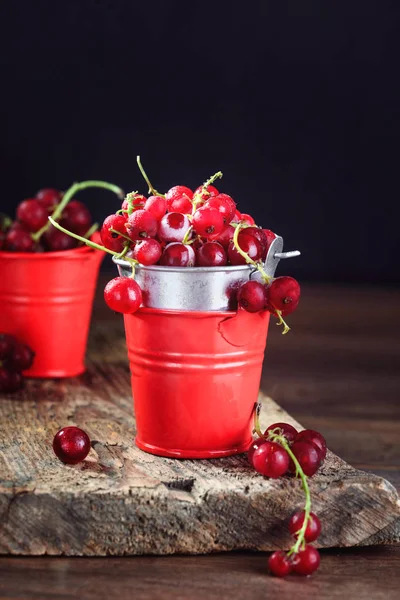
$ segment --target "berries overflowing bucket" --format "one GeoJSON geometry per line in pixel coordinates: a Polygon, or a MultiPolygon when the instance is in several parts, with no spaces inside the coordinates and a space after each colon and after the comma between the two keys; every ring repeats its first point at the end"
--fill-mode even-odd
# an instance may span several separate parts
{"type": "Polygon", "coordinates": [[[214,184],[223,175],[219,171],[194,191],[182,185],[174,186],[165,194],[158,193],[151,184],[138,158],[138,164],[151,193],[148,198],[136,192],[128,193],[117,212],[106,217],[100,231],[102,245],[84,239],[50,218],[54,227],[82,242],[112,255],[120,274],[106,285],[104,295],[106,303],[113,311],[122,313],[124,317],[137,428],[136,443],[144,451],[163,456],[189,458],[219,457],[246,451],[252,439],[253,408],[258,394],[270,315],[275,315],[285,334],[290,329],[283,319],[297,307],[300,294],[299,284],[291,277],[273,278],[279,259],[299,255],[297,251],[284,254],[282,237],[256,226],[251,216],[240,213],[232,197],[219,191],[214,184]]]}

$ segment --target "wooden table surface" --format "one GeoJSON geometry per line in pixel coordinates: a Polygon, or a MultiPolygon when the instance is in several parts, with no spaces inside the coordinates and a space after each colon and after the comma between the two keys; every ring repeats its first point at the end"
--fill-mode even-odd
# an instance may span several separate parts
{"type": "MultiPolygon", "coordinates": [[[[330,448],[354,466],[382,475],[400,488],[399,450],[400,432],[399,424],[400,410],[399,398],[400,380],[398,341],[400,334],[400,291],[367,287],[303,286],[302,301],[297,313],[290,317],[291,332],[285,337],[280,336],[278,327],[271,325],[261,388],[305,426],[318,429],[326,436],[330,448]]],[[[257,600],[279,594],[281,599],[291,598],[294,593],[299,600],[313,596],[323,599],[352,598],[373,600],[397,598],[400,581],[400,545],[323,551],[320,571],[311,578],[292,577],[283,581],[268,576],[266,572],[267,555],[240,552],[194,557],[183,556],[118,558],[0,558],[0,599],[68,599],[79,598],[157,599],[238,598],[257,600]]],[[[104,310],[100,293],[94,310],[94,320],[122,332],[121,318],[104,310]]]]}

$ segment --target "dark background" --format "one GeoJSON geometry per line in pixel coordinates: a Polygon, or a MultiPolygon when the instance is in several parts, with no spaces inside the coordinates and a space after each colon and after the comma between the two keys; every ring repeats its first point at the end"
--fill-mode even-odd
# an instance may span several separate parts
{"type": "MultiPolygon", "coordinates": [[[[303,280],[391,283],[398,281],[398,226],[400,139],[400,2],[380,0],[346,1],[310,0],[270,1],[209,1],[55,0],[13,1],[0,7],[2,201],[0,211],[11,213],[21,199],[31,196],[41,187],[67,188],[73,181],[98,177],[121,185],[126,190],[147,191],[134,161],[139,153],[155,186],[163,191],[178,183],[195,187],[218,169],[225,173],[220,189],[235,197],[242,211],[252,213],[258,223],[283,235],[286,249],[299,248],[304,256],[281,265],[280,274],[291,274],[303,280]]],[[[98,221],[119,207],[113,195],[96,191],[82,194],[98,221]]]]}

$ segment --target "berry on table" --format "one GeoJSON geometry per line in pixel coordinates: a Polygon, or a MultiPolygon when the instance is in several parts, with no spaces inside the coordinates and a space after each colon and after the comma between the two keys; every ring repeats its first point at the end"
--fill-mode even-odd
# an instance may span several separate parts
{"type": "Polygon", "coordinates": [[[119,253],[121,253],[124,248],[124,246],[127,241],[125,236],[127,235],[126,224],[127,219],[125,215],[120,215],[114,214],[107,217],[104,221],[100,231],[101,240],[104,246],[110,250],[119,253]]]}
{"type": "Polygon", "coordinates": [[[32,365],[34,360],[35,354],[29,346],[18,341],[15,341],[9,354],[6,363],[7,367],[10,371],[20,373],[29,369],[32,365]]]}
{"type": "Polygon", "coordinates": [[[158,227],[158,237],[161,242],[182,242],[186,235],[190,227],[190,222],[187,216],[180,213],[172,212],[166,214],[161,220],[158,227]]]}
{"type": "Polygon", "coordinates": [[[292,563],[294,572],[300,575],[304,575],[305,576],[310,575],[317,570],[320,564],[320,555],[317,549],[310,545],[306,545],[306,547],[293,556],[292,563]]]}
{"type": "Polygon", "coordinates": [[[90,440],[87,434],[80,428],[73,426],[69,426],[64,428],[63,428],[56,433],[53,440],[53,450],[57,457],[63,462],[67,464],[76,464],[84,460],[90,451],[90,440]]]}
{"type": "Polygon", "coordinates": [[[149,237],[152,238],[156,236],[158,224],[156,219],[150,211],[142,209],[140,209],[130,214],[126,224],[127,235],[134,241],[149,237]]]}
{"type": "Polygon", "coordinates": [[[165,247],[160,260],[160,264],[164,266],[187,267],[193,267],[195,264],[195,253],[193,249],[190,245],[186,245],[179,242],[172,242],[165,247]]]}
{"type": "Polygon", "coordinates": [[[248,312],[253,313],[258,312],[264,309],[266,298],[265,286],[257,281],[246,281],[239,289],[237,298],[240,306],[248,312]]]}
{"type": "Polygon", "coordinates": [[[192,221],[193,228],[196,234],[206,238],[217,235],[223,231],[225,224],[222,214],[215,208],[204,206],[195,211],[192,221]]]}
{"type": "Polygon", "coordinates": [[[267,305],[271,312],[280,311],[283,317],[293,312],[298,307],[300,296],[300,287],[298,283],[294,278],[286,276],[282,276],[273,280],[271,284],[267,288],[267,305]]]}
{"type": "Polygon", "coordinates": [[[247,452],[248,460],[251,466],[254,467],[253,460],[253,458],[255,451],[259,449],[261,445],[262,445],[267,442],[267,440],[263,438],[260,437],[254,440],[253,440],[247,452]]]}
{"type": "Polygon", "coordinates": [[[275,442],[266,441],[266,442],[260,445],[252,454],[252,463],[255,470],[265,476],[272,478],[278,478],[286,473],[289,467],[289,457],[285,449],[275,442]]]}
{"type": "Polygon", "coordinates": [[[290,560],[285,552],[281,551],[276,551],[269,557],[268,562],[268,567],[271,574],[277,577],[284,577],[290,574],[292,570],[292,566],[290,560]]]}
{"type": "MultiPolygon", "coordinates": [[[[319,536],[321,532],[321,523],[318,517],[311,511],[309,517],[306,527],[304,538],[306,542],[312,542],[316,540],[319,536]]],[[[290,520],[288,525],[290,533],[295,537],[296,537],[303,526],[305,517],[305,510],[299,511],[293,514],[290,520]]]]}
{"type": "Polygon", "coordinates": [[[16,214],[18,220],[29,232],[34,233],[46,225],[48,218],[48,210],[38,199],[26,199],[18,205],[16,214]]]}
{"type": "Polygon", "coordinates": [[[1,361],[8,357],[11,353],[17,341],[15,337],[8,334],[2,333],[0,333],[0,361],[1,361]]]}
{"type": "Polygon", "coordinates": [[[264,435],[268,435],[268,432],[273,431],[279,429],[281,433],[286,439],[289,444],[294,442],[298,433],[296,429],[292,425],[285,423],[278,422],[273,424],[268,427],[264,433],[264,435]]]}
{"type": "MultiPolygon", "coordinates": [[[[315,444],[309,441],[297,441],[297,438],[291,447],[292,451],[300,465],[305,475],[312,476],[318,471],[321,463],[320,450],[315,444]]],[[[294,462],[290,460],[290,471],[294,473],[296,470],[294,462]]]]}
{"type": "Polygon", "coordinates": [[[314,430],[307,429],[298,433],[297,438],[296,436],[296,441],[301,441],[312,442],[319,449],[321,461],[325,459],[327,451],[327,446],[325,438],[318,432],[314,430]]]}
{"type": "Polygon", "coordinates": [[[142,294],[141,289],[135,280],[129,277],[116,277],[107,283],[104,290],[104,298],[107,305],[113,311],[125,314],[130,314],[136,312],[139,308],[142,302],[142,294]]]}
{"type": "Polygon", "coordinates": [[[0,368],[0,392],[5,393],[12,393],[18,390],[22,387],[23,380],[21,374],[17,372],[11,371],[2,365],[0,368]]]}
{"type": "Polygon", "coordinates": [[[227,256],[223,246],[216,242],[206,242],[197,249],[196,256],[196,262],[198,266],[225,266],[227,263],[227,256]]]}

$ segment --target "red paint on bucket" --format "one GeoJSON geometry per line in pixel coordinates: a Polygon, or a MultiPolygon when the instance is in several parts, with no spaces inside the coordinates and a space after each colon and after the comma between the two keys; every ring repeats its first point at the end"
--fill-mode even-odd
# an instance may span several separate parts
{"type": "Polygon", "coordinates": [[[145,308],[132,315],[124,315],[137,429],[136,445],[143,450],[161,456],[187,458],[209,458],[226,456],[246,451],[252,439],[253,411],[258,394],[269,320],[269,312],[250,314],[241,310],[237,313],[171,311],[145,308]]]}
{"type": "MultiPolygon", "coordinates": [[[[66,251],[42,253],[18,253],[0,252],[0,331],[15,335],[30,346],[36,353],[34,364],[24,375],[34,377],[70,377],[78,375],[85,370],[84,359],[93,301],[99,268],[105,253],[86,247],[66,251]]],[[[99,237],[95,234],[92,239],[97,242],[99,237]]]]}

